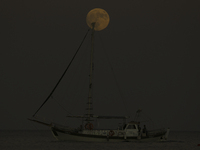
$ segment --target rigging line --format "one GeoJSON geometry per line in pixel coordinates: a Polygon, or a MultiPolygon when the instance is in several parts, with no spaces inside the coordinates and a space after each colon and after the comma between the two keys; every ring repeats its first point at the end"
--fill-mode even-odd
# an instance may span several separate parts
{"type": "Polygon", "coordinates": [[[82,51],[82,52],[78,54],[80,55],[81,53],[81,60],[77,63],[79,64],[75,66],[75,71],[73,71],[73,73],[69,79],[68,77],[69,81],[68,83],[67,81],[67,85],[69,85],[72,90],[73,88],[73,92],[69,93],[67,93],[67,97],[69,95],[71,96],[72,94],[72,99],[73,101],[75,96],[73,95],[77,94],[76,92],[78,88],[77,88],[78,86],[78,82],[79,84],[81,79],[80,76],[81,75],[83,74],[82,71],[83,70],[86,68],[83,69],[82,67],[79,66],[85,62],[84,58],[88,55],[87,52],[88,46],[87,44],[86,49],[87,50],[83,50],[82,51]],[[75,80],[75,79],[77,75],[79,75],[78,78],[79,76],[78,80],[75,80]],[[86,54],[85,52],[86,51],[86,54]],[[78,72],[79,71],[81,72],[78,72]],[[77,82],[74,82],[75,81],[77,82]]]}
{"type": "Polygon", "coordinates": [[[66,110],[58,101],[58,100],[53,97],[52,98],[62,109],[68,113],[68,114],[73,115],[73,114],[66,110]]]}
{"type": "Polygon", "coordinates": [[[70,66],[78,52],[84,41],[87,35],[90,30],[90,28],[89,28],[84,37],[76,52],[70,62],[66,69],[57,83],[49,95],[43,103],[34,114],[33,117],[37,114],[37,113],[48,100],[51,96],[57,87],[64,76],[70,66]]]}
{"type": "Polygon", "coordinates": [[[29,121],[31,125],[36,129],[34,130],[38,130],[38,129],[34,124],[29,121]]]}
{"type": "Polygon", "coordinates": [[[147,115],[143,112],[143,116],[145,116],[148,120],[149,118],[149,122],[151,122],[153,127],[155,126],[154,121],[147,115]]]}
{"type": "Polygon", "coordinates": [[[124,95],[123,95],[118,82],[117,83],[117,79],[112,65],[107,53],[106,52],[104,48],[104,46],[101,36],[99,35],[100,40],[102,44],[104,52],[105,53],[109,64],[111,68],[112,73],[114,77],[114,79],[116,83],[116,85],[118,90],[123,103],[126,111],[127,111],[129,115],[131,114],[128,109],[127,109],[125,100],[124,99],[124,95]]]}

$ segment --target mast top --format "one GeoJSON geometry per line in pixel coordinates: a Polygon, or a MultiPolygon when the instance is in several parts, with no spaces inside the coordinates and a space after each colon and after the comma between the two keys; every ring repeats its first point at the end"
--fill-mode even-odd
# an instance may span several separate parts
{"type": "Polygon", "coordinates": [[[87,14],[86,21],[88,26],[89,26],[92,30],[94,25],[94,30],[97,31],[99,31],[104,29],[108,26],[110,19],[108,13],[103,9],[99,8],[95,8],[93,9],[87,14]]]}

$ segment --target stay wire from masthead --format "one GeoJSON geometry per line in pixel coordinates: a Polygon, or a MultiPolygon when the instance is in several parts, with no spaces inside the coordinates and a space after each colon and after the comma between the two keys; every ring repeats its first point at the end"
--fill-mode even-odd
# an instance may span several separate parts
{"type": "Polygon", "coordinates": [[[46,99],[42,104],[37,110],[34,114],[33,117],[37,114],[37,113],[49,99],[52,95],[59,84],[63,78],[70,66],[76,56],[84,41],[87,36],[87,35],[90,30],[90,28],[89,28],[84,37],[76,52],[71,60],[69,64],[62,75],[53,89],[46,99]]]}

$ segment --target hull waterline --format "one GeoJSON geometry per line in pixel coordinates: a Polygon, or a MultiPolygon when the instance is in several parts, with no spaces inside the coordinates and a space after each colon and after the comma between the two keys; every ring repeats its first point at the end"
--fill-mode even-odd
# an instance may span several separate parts
{"type": "Polygon", "coordinates": [[[125,142],[148,141],[166,141],[168,137],[169,132],[169,128],[165,133],[165,134],[160,135],[153,137],[127,137],[121,136],[123,137],[118,137],[110,136],[112,137],[106,136],[100,136],[88,135],[78,134],[66,132],[64,132],[51,128],[52,133],[55,138],[60,141],[70,141],[87,142],[120,142],[125,142]]]}

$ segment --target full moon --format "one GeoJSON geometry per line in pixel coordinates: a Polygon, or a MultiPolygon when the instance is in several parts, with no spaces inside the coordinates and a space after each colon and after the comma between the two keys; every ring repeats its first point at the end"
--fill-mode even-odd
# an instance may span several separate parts
{"type": "Polygon", "coordinates": [[[94,29],[95,31],[99,31],[102,30],[108,26],[110,19],[108,13],[104,10],[100,8],[94,8],[96,9],[92,9],[87,15],[86,19],[87,25],[91,28],[93,28],[93,25],[91,24],[95,23],[94,25],[94,29]]]}

